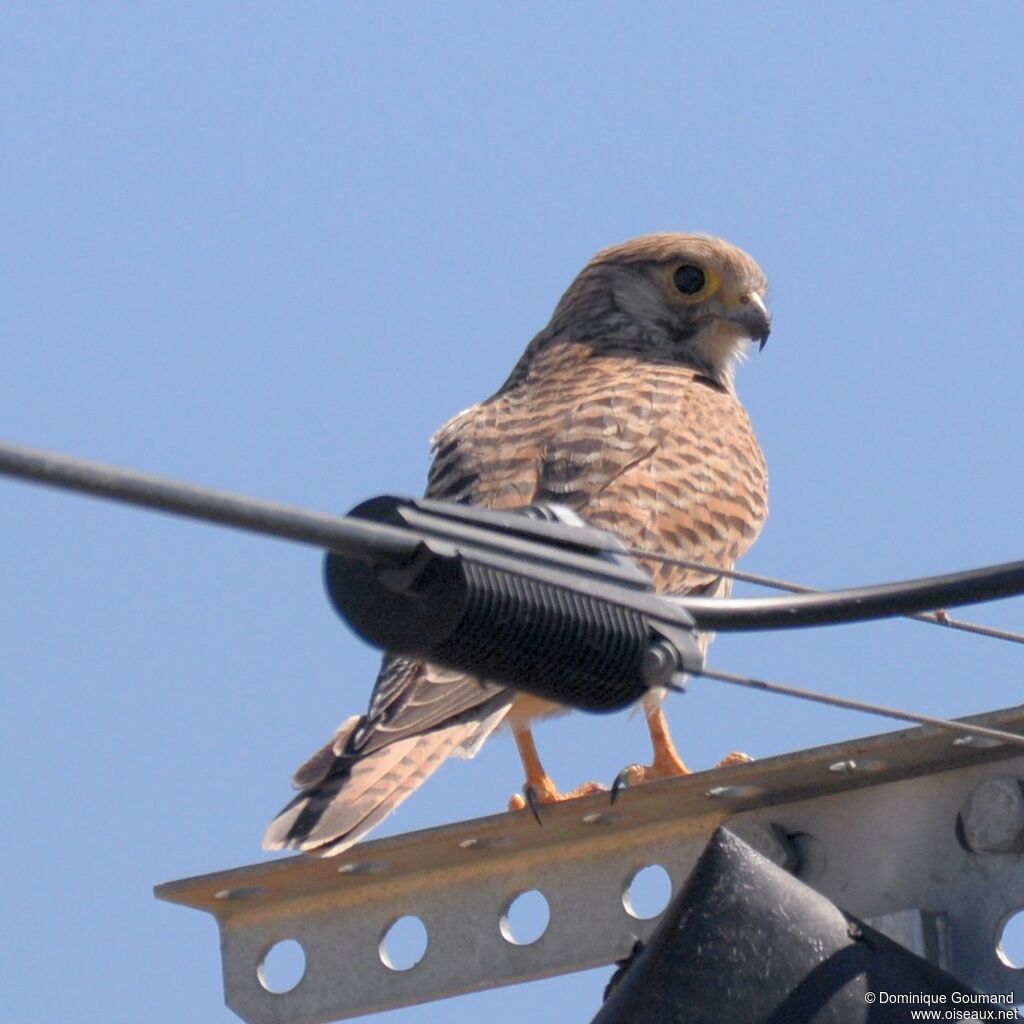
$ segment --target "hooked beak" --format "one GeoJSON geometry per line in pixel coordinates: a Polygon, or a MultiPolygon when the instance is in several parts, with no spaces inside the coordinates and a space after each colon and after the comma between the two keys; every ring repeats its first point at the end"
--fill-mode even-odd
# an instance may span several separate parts
{"type": "Polygon", "coordinates": [[[730,313],[727,319],[741,328],[750,339],[759,343],[759,351],[763,350],[770,334],[772,318],[764,303],[762,297],[756,292],[750,292],[742,295],[730,313]]]}

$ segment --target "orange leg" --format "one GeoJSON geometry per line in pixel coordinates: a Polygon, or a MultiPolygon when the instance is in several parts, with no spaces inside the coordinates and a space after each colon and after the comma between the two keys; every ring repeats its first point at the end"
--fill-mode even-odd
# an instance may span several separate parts
{"type": "Polygon", "coordinates": [[[651,739],[654,758],[649,770],[655,773],[652,777],[657,778],[689,774],[690,770],[678,755],[671,737],[666,717],[660,706],[647,713],[647,723],[651,739]]]}
{"type": "Polygon", "coordinates": [[[666,717],[660,706],[652,706],[645,703],[644,710],[653,748],[653,762],[649,765],[633,764],[624,769],[617,778],[613,791],[623,785],[631,786],[657,779],[689,774],[690,770],[678,755],[671,737],[666,717]]]}
{"type": "MultiPolygon", "coordinates": [[[[580,797],[604,790],[604,786],[594,782],[588,782],[565,794],[560,794],[553,781],[542,766],[530,728],[525,727],[514,731],[514,736],[525,773],[524,793],[529,791],[537,804],[555,803],[580,797]]],[[[515,794],[510,798],[508,806],[510,811],[524,810],[528,805],[528,800],[520,794],[515,794]]]]}
{"type": "MultiPolygon", "coordinates": [[[[653,760],[651,765],[632,765],[623,770],[612,790],[616,790],[622,785],[632,785],[663,778],[681,776],[691,773],[676,751],[664,712],[660,706],[645,705],[645,712],[653,750],[653,760]]],[[[740,752],[732,752],[719,763],[718,767],[750,762],[752,758],[740,752]]]]}

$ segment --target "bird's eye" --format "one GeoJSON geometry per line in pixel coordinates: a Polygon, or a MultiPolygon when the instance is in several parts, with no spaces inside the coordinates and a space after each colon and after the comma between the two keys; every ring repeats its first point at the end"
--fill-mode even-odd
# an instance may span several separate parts
{"type": "Polygon", "coordinates": [[[696,295],[705,287],[707,280],[704,270],[694,264],[683,264],[673,272],[673,282],[677,290],[684,295],[691,296],[696,295]]]}

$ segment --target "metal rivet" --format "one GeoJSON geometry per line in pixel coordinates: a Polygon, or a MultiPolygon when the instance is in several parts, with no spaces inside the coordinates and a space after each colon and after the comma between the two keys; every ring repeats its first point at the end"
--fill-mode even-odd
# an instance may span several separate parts
{"type": "Polygon", "coordinates": [[[713,799],[724,799],[729,798],[738,799],[755,797],[761,795],[764,791],[763,787],[754,785],[741,785],[726,785],[713,787],[706,791],[706,796],[713,799]]]}
{"type": "Polygon", "coordinates": [[[482,850],[512,845],[513,841],[511,837],[505,836],[494,836],[492,837],[474,837],[460,841],[458,845],[461,849],[470,850],[482,850]]]}
{"type": "Polygon", "coordinates": [[[337,869],[339,874],[350,874],[354,875],[373,874],[381,873],[389,870],[390,866],[389,862],[383,861],[377,861],[375,862],[355,862],[343,864],[337,869]]]}
{"type": "Polygon", "coordinates": [[[254,898],[263,894],[264,890],[260,887],[240,887],[223,889],[215,893],[215,898],[219,900],[245,900],[254,898]]]}
{"type": "Polygon", "coordinates": [[[987,749],[1000,746],[1002,745],[1001,741],[988,737],[971,734],[958,737],[951,742],[954,747],[970,747],[978,749],[987,749]]]}
{"type": "Polygon", "coordinates": [[[583,816],[580,821],[587,824],[612,824],[621,820],[623,816],[616,812],[594,812],[583,816]]]}
{"type": "Polygon", "coordinates": [[[828,771],[836,773],[841,773],[854,771],[859,772],[874,772],[882,770],[886,767],[886,762],[879,759],[866,758],[864,759],[839,761],[830,765],[828,771]]]}

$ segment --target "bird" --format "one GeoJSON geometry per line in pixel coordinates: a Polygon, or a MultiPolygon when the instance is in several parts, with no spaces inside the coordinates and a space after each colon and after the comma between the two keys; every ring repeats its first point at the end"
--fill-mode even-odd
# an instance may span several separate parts
{"type": "MultiPolygon", "coordinates": [[[[766,274],[748,253],[715,236],[669,232],[641,236],[598,252],[569,285],[546,327],[532,339],[502,386],[491,397],[457,415],[434,433],[426,496],[507,511],[543,501],[572,508],[590,525],[612,532],[630,547],[728,570],[756,539],[767,517],[767,473],[763,454],[734,386],[735,370],[755,342],[762,350],[771,330],[766,274]]],[[[339,854],[364,837],[453,755],[471,759],[500,724],[511,728],[527,781],[509,803],[510,810],[533,809],[604,789],[593,781],[561,794],[542,766],[532,732],[534,722],[565,709],[541,698],[409,657],[387,653],[364,714],[347,717],[329,741],[297,769],[291,781],[298,792],[271,823],[262,842],[266,850],[292,849],[324,856],[339,854]]],[[[641,700],[654,751],[651,765],[632,765],[619,776],[630,785],[689,772],[672,740],[662,706],[663,692],[651,691],[641,700]]],[[[640,561],[657,593],[728,596],[732,580],[716,573],[644,557],[640,561]]],[[[699,635],[705,652],[711,635],[699,635]]],[[[734,753],[722,763],[747,759],[734,753]]]]}

